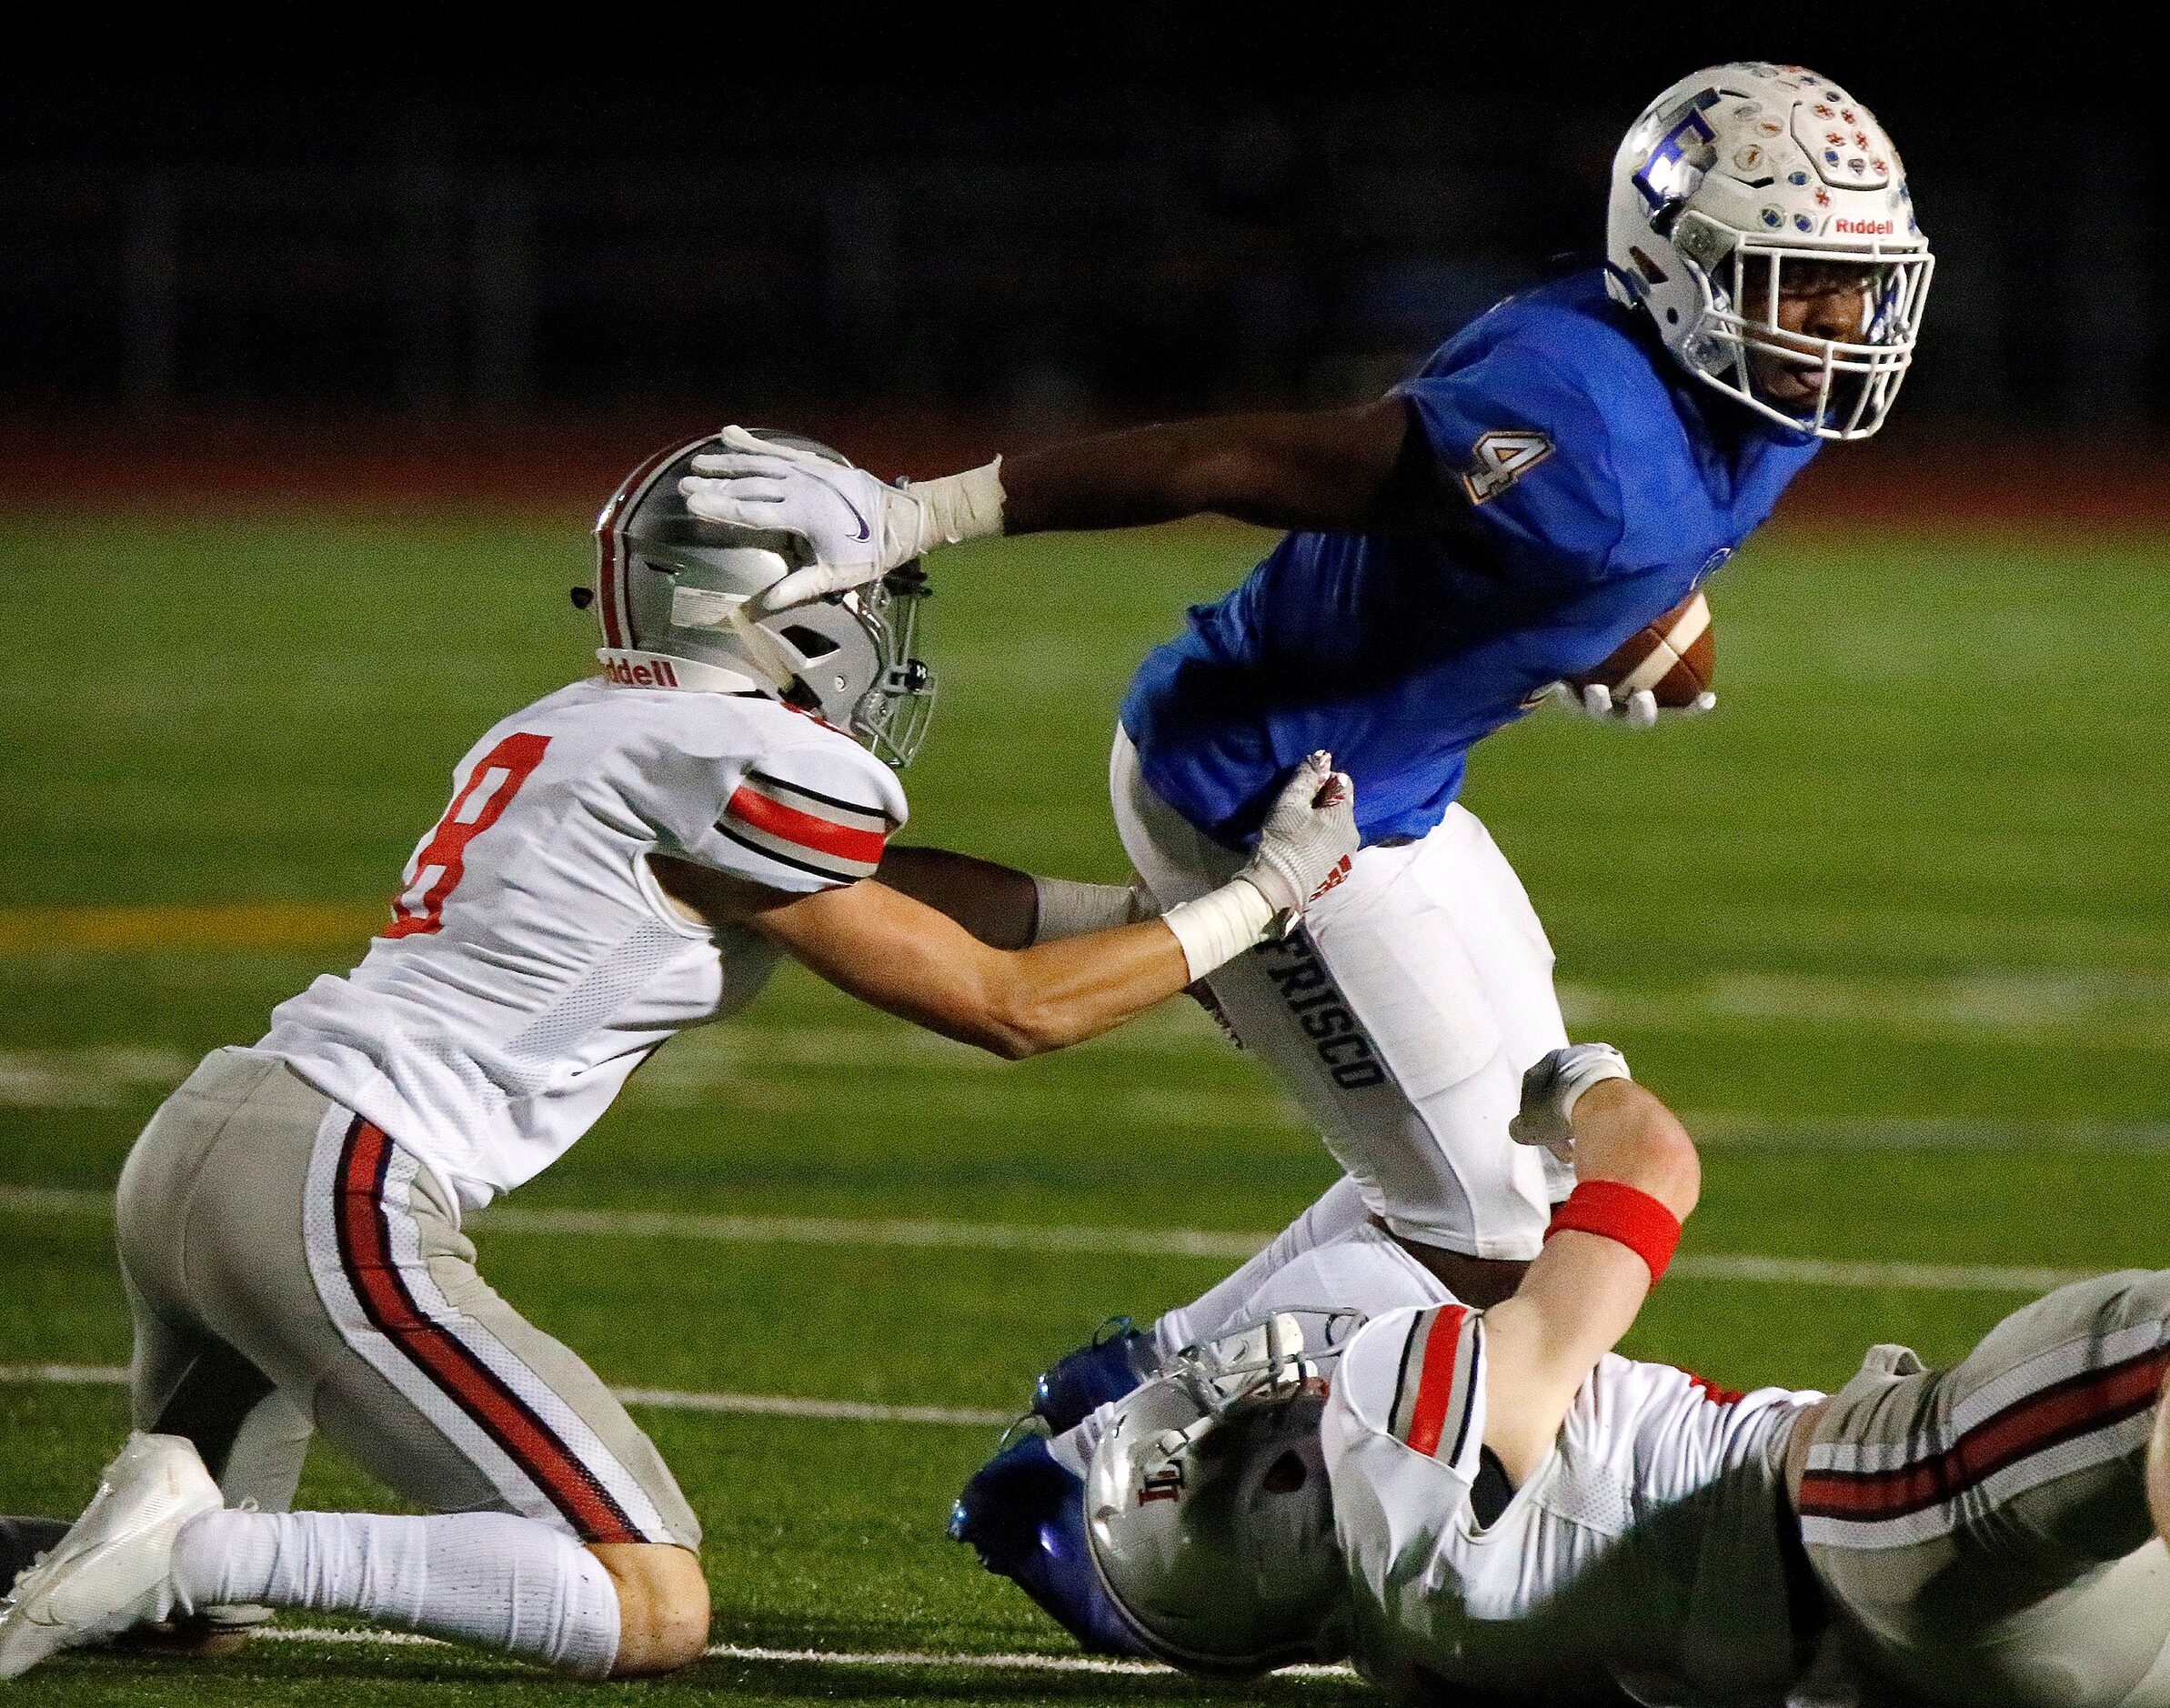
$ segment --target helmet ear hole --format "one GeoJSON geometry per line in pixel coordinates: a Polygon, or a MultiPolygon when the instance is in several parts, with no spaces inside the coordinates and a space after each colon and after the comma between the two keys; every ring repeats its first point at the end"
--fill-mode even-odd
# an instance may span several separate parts
{"type": "Polygon", "coordinates": [[[791,625],[778,631],[809,660],[819,658],[837,649],[837,643],[829,637],[803,625],[791,625]]]}

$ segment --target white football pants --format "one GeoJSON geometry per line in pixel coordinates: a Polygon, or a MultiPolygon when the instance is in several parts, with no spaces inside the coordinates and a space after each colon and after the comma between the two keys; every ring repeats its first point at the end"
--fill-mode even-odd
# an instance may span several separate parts
{"type": "MultiPolygon", "coordinates": [[[[1308,909],[1305,926],[1285,941],[1266,943],[1225,965],[1206,981],[1231,1030],[1296,1098],[1360,1192],[1365,1210],[1399,1236],[1482,1259],[1530,1260],[1539,1252],[1552,1201],[1572,1188],[1572,1177],[1545,1153],[1509,1140],[1523,1070],[1567,1040],[1552,982],[1552,951],[1520,880],[1476,817],[1457,804],[1431,833],[1415,842],[1360,849],[1348,877],[1308,909]]],[[[1203,836],[1145,784],[1129,736],[1119,728],[1110,771],[1118,833],[1139,875],[1163,908],[1200,896],[1229,879],[1246,857],[1203,836]]]]}

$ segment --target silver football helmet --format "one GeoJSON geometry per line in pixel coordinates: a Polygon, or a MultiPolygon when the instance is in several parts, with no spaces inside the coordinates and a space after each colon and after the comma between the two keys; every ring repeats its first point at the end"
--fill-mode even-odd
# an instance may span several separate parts
{"type": "MultiPolygon", "coordinates": [[[[748,601],[808,560],[804,542],[789,534],[742,529],[701,520],[689,513],[678,489],[695,456],[720,447],[709,435],[653,456],[628,477],[600,512],[596,525],[597,567],[593,599],[606,644],[597,653],[609,679],[628,685],[765,693],[847,730],[886,762],[899,769],[910,762],[925,738],[935,698],[935,675],[916,654],[919,608],[929,588],[917,560],[891,571],[879,583],[789,609],[761,614],[748,601]]],[[[845,463],[839,453],[799,436],[763,428],[758,436],[845,463]]]]}
{"type": "Polygon", "coordinates": [[[1741,62],[1698,72],[1667,88],[1639,117],[1618,148],[1612,172],[1607,238],[1608,277],[1615,296],[1645,311],[1668,350],[1689,374],[1771,420],[1824,439],[1865,439],[1883,425],[1912,360],[1934,265],[1897,152],[1869,110],[1827,79],[1801,66],[1741,62]],[[1834,339],[1782,331],[1779,301],[1803,269],[1837,266],[1858,276],[1863,299],[1858,338],[1834,339]],[[1791,395],[1777,398],[1754,376],[1759,366],[1791,395]]]}
{"type": "Polygon", "coordinates": [[[1297,1662],[1333,1658],[1345,1582],[1320,1438],[1328,1371],[1363,1318],[1351,1311],[1285,1311],[1180,1354],[1166,1372],[1120,1401],[1089,1466],[1086,1492],[1087,1529],[1091,1559],[1112,1602],[1147,1649],[1175,1666],[1220,1675],[1248,1676],[1297,1662]]]}

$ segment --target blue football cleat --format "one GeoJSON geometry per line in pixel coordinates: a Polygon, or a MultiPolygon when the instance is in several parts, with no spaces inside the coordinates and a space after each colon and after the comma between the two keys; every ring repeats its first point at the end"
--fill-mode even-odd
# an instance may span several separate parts
{"type": "Polygon", "coordinates": [[[5,1598],[18,1574],[36,1562],[41,1556],[54,1548],[70,1528],[70,1521],[11,1516],[0,1518],[0,1598],[5,1598]]]}
{"type": "Polygon", "coordinates": [[[1150,1334],[1136,1328],[1130,1318],[1118,1316],[1105,1322],[1091,1342],[1063,1356],[1037,1380],[1030,1413],[1046,1421],[1052,1433],[1060,1434],[1076,1426],[1101,1405],[1121,1399],[1152,1374],[1152,1345],[1150,1334]]]}
{"type": "Polygon", "coordinates": [[[1083,1482],[1051,1458],[1047,1440],[1035,1432],[1007,1442],[972,1478],[954,1503],[947,1532],[953,1540],[972,1544],[986,1569],[1011,1579],[1089,1653],[1133,1656],[1147,1654],[1110,1598],[1090,1556],[1086,1534],[1083,1482]]]}

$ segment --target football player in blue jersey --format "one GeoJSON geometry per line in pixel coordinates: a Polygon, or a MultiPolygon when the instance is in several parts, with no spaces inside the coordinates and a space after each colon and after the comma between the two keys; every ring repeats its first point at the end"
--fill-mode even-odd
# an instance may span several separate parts
{"type": "MultiPolygon", "coordinates": [[[[1363,846],[1345,880],[1310,909],[1303,929],[1229,963],[1209,980],[1212,1000],[1242,1043],[1269,1063],[1320,1128],[1346,1176],[1243,1271],[1194,1306],[1067,1359],[1044,1381],[1040,1408],[1059,1429],[1184,1343],[1274,1268],[1367,1217],[1391,1231],[1464,1301],[1488,1304],[1510,1293],[1572,1181],[1563,1166],[1508,1140],[1522,1070],[1567,1040],[1552,983],[1552,950],[1516,876],[1476,818],[1457,802],[1470,749],[1677,605],[1735,552],[1824,441],[1865,439],[1883,425],[1912,357],[1933,263],[1895,151],[1868,110],[1827,79],[1799,66],[1735,63],[1696,73],[1665,90],[1633,124],[1612,164],[1605,264],[1510,297],[1452,336],[1386,397],[1346,410],[1242,416],[1146,427],[1051,447],[939,480],[898,487],[729,432],[734,448],[700,460],[682,488],[695,515],[802,534],[818,559],[769,596],[776,602],[832,595],[943,544],[1000,533],[1124,527],[1212,512],[1289,531],[1247,579],[1144,661],[1123,703],[1111,768],[1116,822],[1140,877],[1161,906],[1200,894],[1233,871],[1277,787],[1308,751],[1329,748],[1356,780],[1363,846]]],[[[1640,725],[1656,718],[1648,698],[1597,696],[1594,710],[1640,725]]],[[[1130,898],[1070,896],[1086,925],[1130,898]]]]}

